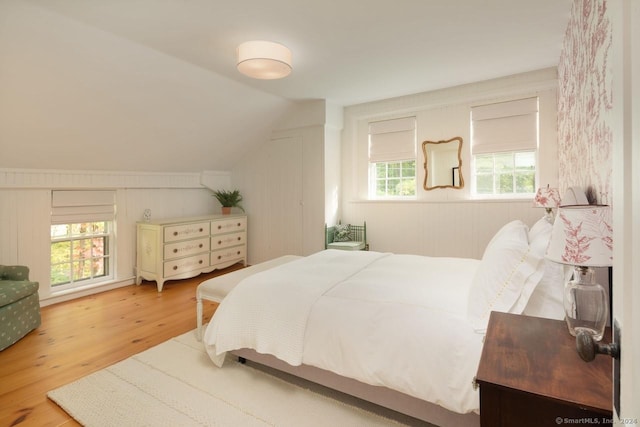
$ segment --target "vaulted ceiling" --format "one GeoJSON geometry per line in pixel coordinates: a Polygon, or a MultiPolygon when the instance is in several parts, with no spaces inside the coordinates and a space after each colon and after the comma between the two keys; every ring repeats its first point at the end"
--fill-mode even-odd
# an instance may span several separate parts
{"type": "Polygon", "coordinates": [[[45,167],[42,161],[27,155],[38,151],[46,156],[48,168],[168,171],[226,170],[256,145],[264,142],[277,122],[299,101],[322,99],[344,106],[495,78],[557,65],[572,0],[322,0],[4,0],[0,5],[0,95],[0,142],[8,155],[0,156],[0,167],[45,167]],[[285,79],[272,81],[252,80],[235,70],[235,49],[241,42],[255,39],[277,41],[293,51],[293,73],[285,79]]]}

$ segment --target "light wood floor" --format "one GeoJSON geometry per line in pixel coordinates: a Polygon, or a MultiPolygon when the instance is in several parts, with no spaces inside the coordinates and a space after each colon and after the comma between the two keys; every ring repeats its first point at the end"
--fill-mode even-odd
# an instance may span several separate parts
{"type": "MultiPolygon", "coordinates": [[[[239,264],[226,269],[184,280],[166,282],[162,292],[158,294],[155,282],[144,282],[139,286],[134,285],[42,308],[42,325],[12,346],[0,352],[0,426],[74,426],[79,425],[46,396],[47,392],[195,328],[196,324],[195,290],[198,284],[209,278],[240,268],[239,264]]],[[[205,322],[209,320],[216,308],[216,304],[204,301],[205,322]]]]}

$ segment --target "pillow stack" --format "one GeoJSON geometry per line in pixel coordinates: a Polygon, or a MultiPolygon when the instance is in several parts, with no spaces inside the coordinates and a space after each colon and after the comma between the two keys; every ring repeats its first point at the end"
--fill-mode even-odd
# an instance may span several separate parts
{"type": "MultiPolygon", "coordinates": [[[[485,332],[491,311],[508,312],[522,314],[527,306],[529,300],[545,275],[545,268],[549,262],[543,258],[548,244],[552,225],[543,217],[531,230],[520,220],[512,221],[501,228],[492,239],[485,250],[483,257],[470,289],[468,303],[468,319],[477,332],[485,332]]],[[[555,286],[562,288],[561,283],[555,282],[555,286]]],[[[549,277],[549,284],[553,284],[553,278],[549,277]]]]}

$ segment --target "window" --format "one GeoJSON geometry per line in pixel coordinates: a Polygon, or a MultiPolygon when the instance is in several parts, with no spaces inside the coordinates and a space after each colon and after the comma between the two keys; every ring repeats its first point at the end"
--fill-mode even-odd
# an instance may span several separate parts
{"type": "Polygon", "coordinates": [[[51,252],[51,284],[53,291],[66,290],[113,279],[113,252],[115,236],[114,229],[114,193],[110,191],[53,191],[52,197],[51,252]]]}
{"type": "Polygon", "coordinates": [[[530,151],[528,152],[514,152],[483,154],[475,156],[475,163],[476,193],[481,195],[504,194],[530,194],[535,192],[535,152],[530,151]]]}
{"type": "Polygon", "coordinates": [[[473,182],[472,187],[476,195],[530,195],[535,193],[536,186],[535,182],[538,139],[538,98],[528,98],[519,100],[480,106],[472,108],[471,118],[472,126],[473,182]]]}
{"type": "Polygon", "coordinates": [[[402,118],[369,123],[369,198],[413,198],[416,194],[416,134],[415,117],[402,118]]]}
{"type": "Polygon", "coordinates": [[[111,222],[102,221],[85,223],[57,224],[51,226],[51,286],[56,287],[67,285],[75,285],[93,282],[109,275],[110,270],[109,266],[111,227],[111,222]]]}

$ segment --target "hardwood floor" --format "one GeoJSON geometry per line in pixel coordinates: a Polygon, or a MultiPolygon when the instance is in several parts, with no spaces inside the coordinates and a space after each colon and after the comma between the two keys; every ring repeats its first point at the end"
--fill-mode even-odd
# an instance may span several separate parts
{"type": "MultiPolygon", "coordinates": [[[[42,308],[42,325],[12,346],[0,352],[0,426],[78,426],[76,422],[46,396],[47,392],[195,328],[196,324],[195,292],[198,284],[209,278],[242,268],[239,263],[226,269],[179,281],[166,282],[162,292],[158,294],[155,282],[143,282],[141,286],[132,285],[114,290],[42,308]]],[[[216,308],[215,303],[204,301],[205,322],[210,319],[216,308]]]]}

